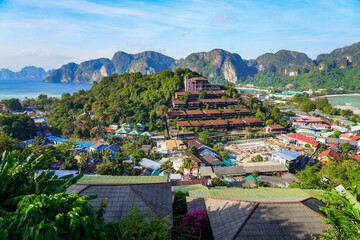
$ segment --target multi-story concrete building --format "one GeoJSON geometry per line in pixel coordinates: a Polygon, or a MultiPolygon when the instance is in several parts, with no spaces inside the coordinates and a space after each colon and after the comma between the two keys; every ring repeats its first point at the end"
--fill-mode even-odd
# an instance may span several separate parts
{"type": "Polygon", "coordinates": [[[193,91],[197,91],[201,90],[205,91],[210,90],[216,90],[220,89],[219,85],[211,84],[210,84],[206,78],[202,77],[197,77],[189,79],[188,79],[187,75],[184,82],[185,90],[190,92],[193,91]]]}

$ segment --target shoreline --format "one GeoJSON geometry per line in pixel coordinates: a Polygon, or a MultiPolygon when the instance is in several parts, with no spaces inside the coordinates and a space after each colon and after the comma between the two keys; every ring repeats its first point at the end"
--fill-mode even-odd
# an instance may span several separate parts
{"type": "Polygon", "coordinates": [[[326,95],[320,96],[309,98],[312,99],[318,98],[329,97],[333,97],[348,96],[360,96],[360,93],[355,93],[351,94],[342,94],[326,95]]]}

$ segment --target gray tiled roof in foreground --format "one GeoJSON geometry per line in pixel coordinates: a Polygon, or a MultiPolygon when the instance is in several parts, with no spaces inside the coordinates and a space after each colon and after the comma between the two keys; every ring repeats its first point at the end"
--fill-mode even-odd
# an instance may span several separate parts
{"type": "MultiPolygon", "coordinates": [[[[319,237],[324,229],[329,226],[322,222],[322,217],[317,213],[306,206],[311,204],[305,202],[310,201],[305,199],[304,203],[298,201],[290,202],[282,202],[262,203],[257,201],[247,202],[227,199],[197,198],[187,197],[188,212],[201,208],[205,205],[207,210],[213,234],[215,240],[240,239],[250,240],[285,239],[301,240],[304,239],[312,239],[311,235],[319,237]]],[[[312,207],[316,207],[316,201],[311,201],[312,207]]]]}
{"type": "Polygon", "coordinates": [[[82,195],[97,195],[97,198],[89,201],[89,203],[96,209],[100,208],[101,200],[108,198],[106,207],[104,217],[107,222],[115,222],[119,221],[129,213],[134,205],[135,204],[139,206],[140,210],[148,209],[157,215],[163,217],[169,216],[169,223],[172,224],[172,204],[171,183],[149,183],[147,184],[96,184],[90,185],[74,184],[67,189],[68,193],[78,192],[82,195]]]}
{"type": "Polygon", "coordinates": [[[258,239],[292,239],[296,240],[313,239],[312,235],[318,237],[322,234],[322,230],[329,227],[321,221],[322,218],[317,214],[306,208],[300,203],[294,203],[292,204],[259,204],[236,238],[240,240],[249,239],[249,240],[258,239]]]}

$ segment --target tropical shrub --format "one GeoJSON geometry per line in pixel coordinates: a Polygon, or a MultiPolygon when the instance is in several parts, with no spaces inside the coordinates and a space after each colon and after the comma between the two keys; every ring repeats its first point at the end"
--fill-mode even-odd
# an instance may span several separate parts
{"type": "Polygon", "coordinates": [[[212,185],[215,186],[226,186],[226,182],[225,181],[218,178],[213,178],[211,181],[212,185]]]}
{"type": "MultiPolygon", "coordinates": [[[[27,155],[27,150],[18,155],[15,150],[11,152],[5,151],[3,154],[2,160],[0,164],[0,211],[9,211],[14,211],[17,205],[25,195],[34,194],[40,195],[41,194],[54,194],[62,192],[68,187],[82,177],[82,173],[74,178],[72,174],[59,178],[55,175],[55,171],[45,171],[40,174],[36,172],[37,168],[45,163],[50,163],[51,160],[45,161],[42,156],[34,159],[33,154],[27,155]]],[[[0,216],[3,214],[0,212],[0,216]]]]}
{"type": "Polygon", "coordinates": [[[201,229],[201,239],[212,239],[211,228],[207,212],[206,208],[202,210],[196,210],[192,212],[187,213],[183,219],[181,223],[181,226],[189,228],[194,228],[201,229]]]}
{"type": "Polygon", "coordinates": [[[355,187],[355,197],[346,190],[341,193],[334,191],[327,191],[324,195],[320,197],[322,201],[326,204],[326,207],[320,207],[320,209],[326,213],[327,218],[322,221],[325,223],[332,224],[331,228],[326,229],[321,239],[357,239],[360,235],[360,186],[355,187]]]}
{"type": "Polygon", "coordinates": [[[3,220],[0,226],[2,230],[1,235],[6,236],[10,239],[106,239],[106,225],[102,216],[102,211],[98,217],[94,212],[93,208],[87,201],[96,197],[84,196],[79,196],[77,192],[69,195],[64,192],[53,195],[48,195],[44,194],[38,195],[33,194],[24,197],[20,202],[16,211],[12,214],[8,214],[8,218],[3,220]]]}

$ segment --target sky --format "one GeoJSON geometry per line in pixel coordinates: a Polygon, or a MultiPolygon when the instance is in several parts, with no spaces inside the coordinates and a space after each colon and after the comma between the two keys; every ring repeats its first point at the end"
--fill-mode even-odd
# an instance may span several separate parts
{"type": "Polygon", "coordinates": [[[132,1],[122,0],[116,1],[104,0],[100,1],[88,0],[0,0],[0,68],[8,68],[16,72],[27,65],[41,67],[46,70],[60,67],[64,64],[71,62],[79,63],[86,60],[104,57],[111,59],[115,52],[122,51],[129,53],[136,53],[148,50],[157,51],[177,59],[184,58],[193,52],[209,51],[215,48],[221,48],[230,52],[238,53],[242,58],[253,59],[264,53],[285,49],[303,52],[313,59],[320,53],[328,53],[334,49],[355,43],[360,41],[360,0],[311,0],[307,1],[289,0],[232,0],[148,1],[142,0],[132,1]]]}

